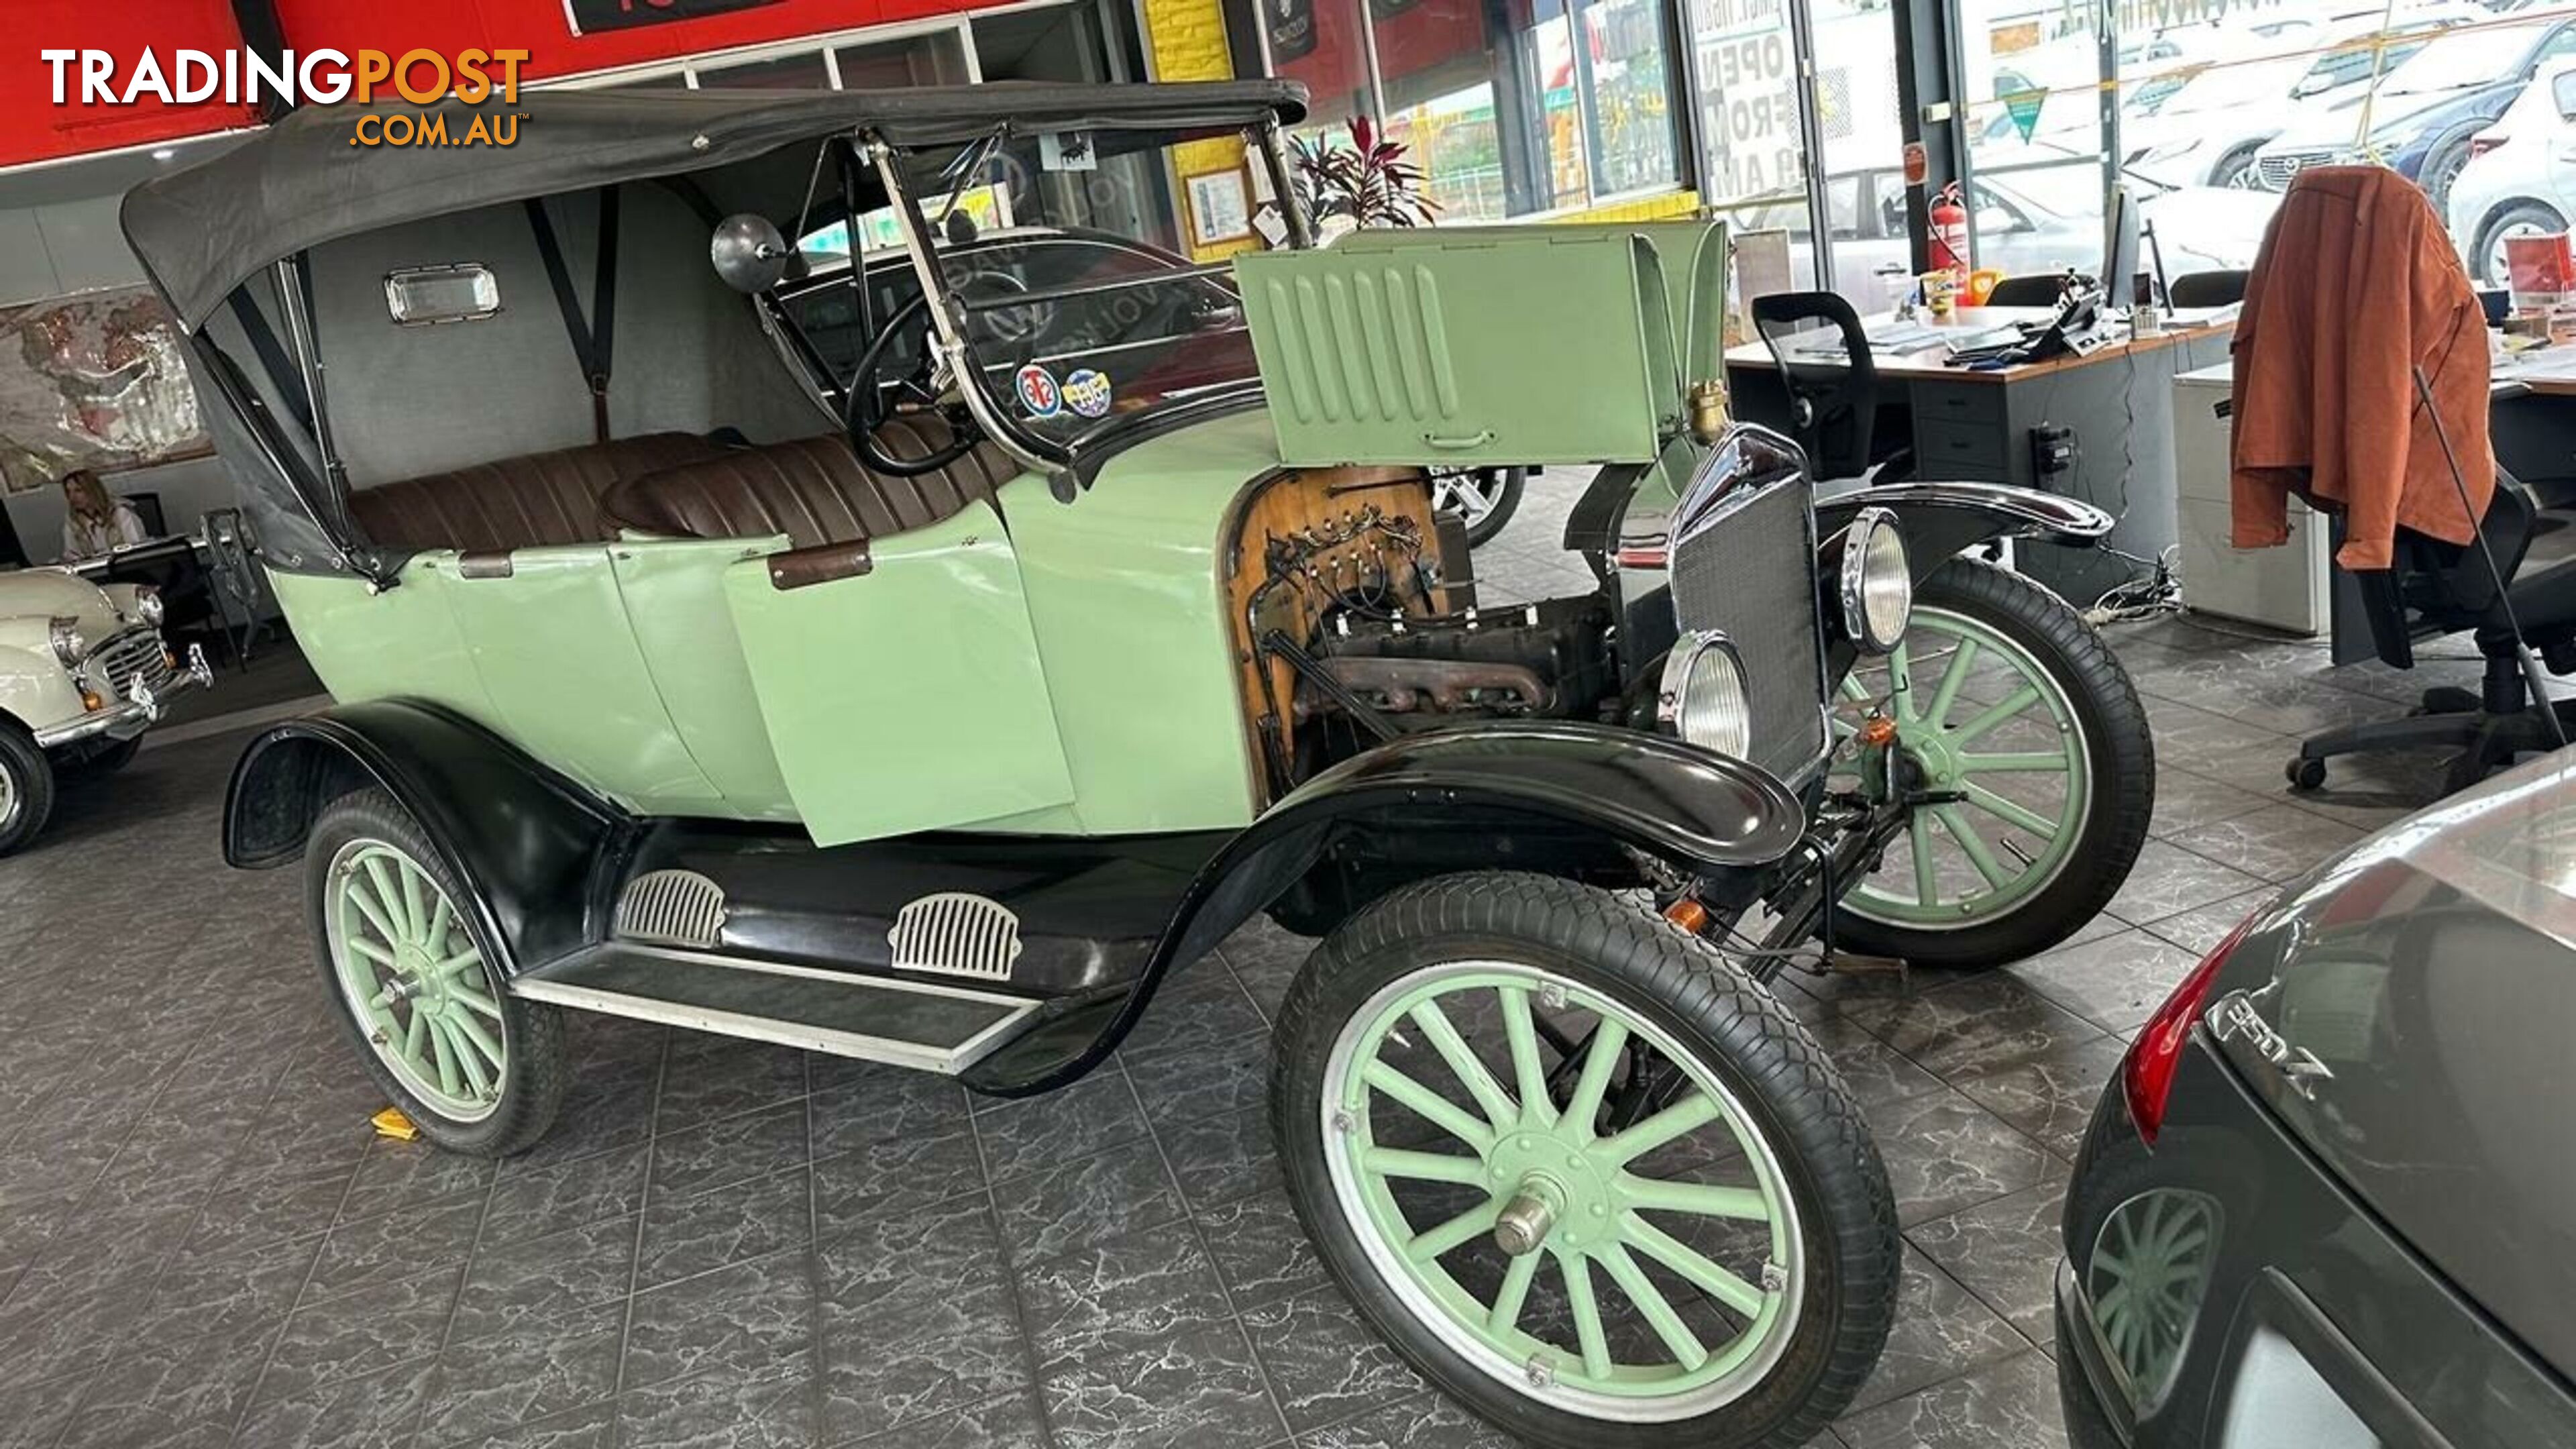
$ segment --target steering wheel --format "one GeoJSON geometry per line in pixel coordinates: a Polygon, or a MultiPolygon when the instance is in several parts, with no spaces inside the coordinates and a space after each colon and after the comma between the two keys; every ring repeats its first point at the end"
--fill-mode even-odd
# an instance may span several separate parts
{"type": "MultiPolygon", "coordinates": [[[[954,437],[951,443],[919,459],[898,459],[886,453],[876,442],[875,431],[888,415],[879,406],[880,374],[890,341],[909,328],[919,331],[922,355],[930,356],[927,294],[916,295],[889,318],[856,361],[846,390],[842,421],[853,448],[861,460],[873,470],[893,476],[908,477],[924,475],[945,468],[970,452],[981,441],[971,419],[947,414],[954,437]]],[[[907,378],[903,383],[928,400],[931,394],[917,381],[907,378]]]]}

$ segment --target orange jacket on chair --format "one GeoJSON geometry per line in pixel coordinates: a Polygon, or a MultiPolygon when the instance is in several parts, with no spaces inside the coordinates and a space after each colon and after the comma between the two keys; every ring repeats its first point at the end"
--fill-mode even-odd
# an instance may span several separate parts
{"type": "Polygon", "coordinates": [[[2319,167],[2300,172],[2269,227],[2249,279],[2232,347],[2232,542],[2241,549],[2286,542],[2286,498],[2294,491],[2316,507],[2343,515],[2346,536],[2335,560],[2346,569],[2384,569],[2391,565],[2393,535],[2401,527],[2453,543],[2468,543],[2493,491],[2495,466],[2488,431],[2489,347],[2480,305],[2439,218],[2419,188],[2392,170],[2376,167],[2319,167]],[[2437,414],[2468,490],[2466,507],[2434,429],[2437,414]],[[2431,384],[2435,412],[2425,411],[2412,374],[2420,365],[2431,384]]]}

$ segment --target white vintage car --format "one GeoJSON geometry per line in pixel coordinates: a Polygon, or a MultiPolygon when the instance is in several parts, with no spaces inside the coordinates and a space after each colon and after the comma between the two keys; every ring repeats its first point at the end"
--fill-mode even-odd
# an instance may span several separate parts
{"type": "Polygon", "coordinates": [[[40,568],[0,574],[0,857],[31,842],[51,812],[56,772],[66,769],[107,770],[124,765],[176,692],[212,682],[201,649],[192,646],[184,660],[161,638],[162,603],[149,585],[112,584],[101,587],[63,569],[40,568]]]}

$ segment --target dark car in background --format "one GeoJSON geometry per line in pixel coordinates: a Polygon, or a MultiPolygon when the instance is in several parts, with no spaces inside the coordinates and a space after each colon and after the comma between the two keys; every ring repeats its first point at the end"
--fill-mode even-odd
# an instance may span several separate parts
{"type": "Polygon", "coordinates": [[[2470,159],[2474,135],[2499,120],[2548,63],[2576,57],[2576,19],[2534,19],[2528,23],[2485,24],[2445,33],[2389,71],[2367,92],[2287,129],[2256,152],[2252,177],[2265,189],[2283,191],[2302,169],[2323,164],[2384,164],[2417,181],[2440,211],[2446,204],[2450,186],[2470,159]]]}
{"type": "Polygon", "coordinates": [[[2069,1431],[2078,1449],[2576,1444],[2576,1114],[2576,757],[2561,751],[2393,826],[2285,890],[2210,953],[2143,1028],[2092,1122],[2069,1189],[2056,1297],[2059,1375],[2069,1431]]]}

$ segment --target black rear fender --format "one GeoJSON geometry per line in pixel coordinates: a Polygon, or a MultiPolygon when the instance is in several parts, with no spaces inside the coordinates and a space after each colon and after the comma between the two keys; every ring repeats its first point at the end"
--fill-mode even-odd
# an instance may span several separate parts
{"type": "Polygon", "coordinates": [[[1634,730],[1566,722],[1480,725],[1391,741],[1319,774],[1275,805],[1197,872],[1143,971],[1125,993],[1068,1007],[1057,1020],[988,1057],[965,1077],[977,1091],[1008,1096],[1038,1094],[1081,1076],[1116,1049],[1170,971],[1199,957],[1310,876],[1336,844],[1358,831],[1402,837],[1476,832],[1486,868],[1501,860],[1527,869],[1567,858],[1567,842],[1642,852],[1691,873],[1714,875],[1762,870],[1788,856],[1805,833],[1805,811],[1781,782],[1759,767],[1634,730]],[[1524,840],[1547,843],[1544,853],[1515,851],[1524,840]]]}
{"type": "Polygon", "coordinates": [[[445,710],[414,702],[388,700],[343,706],[274,727],[255,737],[237,764],[228,790],[223,837],[225,861],[238,868],[273,868],[300,859],[315,822],[333,799],[370,786],[385,790],[419,822],[473,900],[465,903],[504,953],[504,972],[549,959],[593,939],[592,916],[626,822],[621,813],[540,765],[495,734],[445,710]]]}

